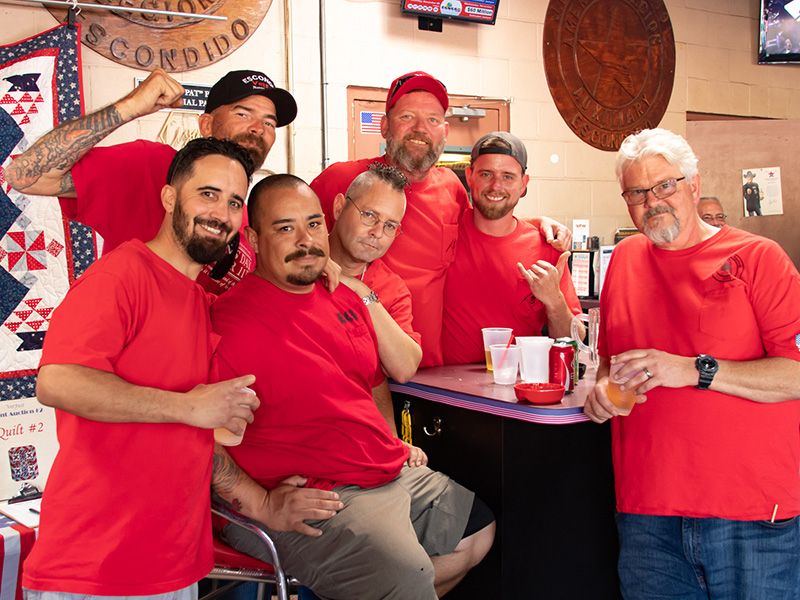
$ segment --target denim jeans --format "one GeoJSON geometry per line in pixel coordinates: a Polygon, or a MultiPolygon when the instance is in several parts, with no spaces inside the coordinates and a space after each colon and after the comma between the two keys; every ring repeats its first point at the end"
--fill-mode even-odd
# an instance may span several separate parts
{"type": "Polygon", "coordinates": [[[709,518],[664,517],[617,513],[620,548],[618,568],[623,596],[627,600],[681,599],[686,600],[714,599],[769,600],[800,599],[800,517],[773,523],[766,521],[737,521],[709,518]]]}

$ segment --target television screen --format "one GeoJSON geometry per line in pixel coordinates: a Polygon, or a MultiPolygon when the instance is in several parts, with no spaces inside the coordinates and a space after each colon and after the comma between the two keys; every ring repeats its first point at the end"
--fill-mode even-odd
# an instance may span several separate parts
{"type": "Polygon", "coordinates": [[[496,20],[499,0],[401,0],[403,13],[432,18],[447,18],[466,21],[494,24],[496,20]]]}
{"type": "Polygon", "coordinates": [[[761,18],[759,34],[759,53],[758,62],[762,64],[769,63],[791,63],[800,62],[800,23],[798,19],[800,15],[800,0],[761,0],[761,18]]]}

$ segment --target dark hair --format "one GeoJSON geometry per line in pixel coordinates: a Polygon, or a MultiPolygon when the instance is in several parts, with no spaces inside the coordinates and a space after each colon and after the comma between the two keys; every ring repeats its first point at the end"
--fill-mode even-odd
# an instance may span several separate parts
{"type": "Polygon", "coordinates": [[[249,182],[255,169],[251,157],[245,149],[234,142],[209,137],[194,139],[190,141],[176,154],[171,163],[167,175],[167,184],[172,184],[191,175],[193,171],[193,167],[195,162],[207,156],[214,155],[224,156],[240,163],[244,169],[249,182]]]}
{"type": "Polygon", "coordinates": [[[257,217],[258,213],[258,208],[263,198],[269,192],[275,190],[302,187],[309,187],[307,183],[302,179],[294,175],[288,174],[273,174],[261,180],[251,189],[247,203],[248,219],[250,227],[258,231],[257,217]]]}

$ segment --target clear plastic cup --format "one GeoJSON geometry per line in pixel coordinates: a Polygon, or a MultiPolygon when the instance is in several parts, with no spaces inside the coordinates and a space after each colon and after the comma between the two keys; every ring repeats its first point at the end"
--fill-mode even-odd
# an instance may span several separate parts
{"type": "MultiPolygon", "coordinates": [[[[214,429],[214,438],[215,442],[223,446],[237,446],[242,442],[245,429],[248,422],[244,422],[245,427],[243,429],[241,434],[236,434],[224,427],[214,429]]],[[[252,389],[246,387],[239,390],[245,393],[256,394],[252,389]]]]}
{"type": "Polygon", "coordinates": [[[493,373],[495,384],[512,385],[516,383],[517,377],[520,353],[519,347],[515,345],[508,346],[506,341],[506,344],[494,344],[490,346],[490,351],[492,358],[494,368],[493,373]]]}
{"type": "Polygon", "coordinates": [[[631,412],[636,402],[636,393],[631,389],[620,390],[620,384],[609,379],[607,387],[607,395],[612,404],[617,408],[620,416],[628,416],[631,412]]]}
{"type": "Polygon", "coordinates": [[[512,333],[512,328],[502,328],[491,327],[481,329],[482,334],[485,354],[486,366],[487,370],[491,372],[493,369],[492,357],[490,351],[490,346],[494,344],[499,344],[506,345],[511,337],[512,333]]]}
{"type": "Polygon", "coordinates": [[[522,381],[533,383],[545,383],[549,382],[549,351],[554,342],[554,339],[544,336],[522,336],[515,339],[516,343],[520,348],[520,374],[522,381]]]}

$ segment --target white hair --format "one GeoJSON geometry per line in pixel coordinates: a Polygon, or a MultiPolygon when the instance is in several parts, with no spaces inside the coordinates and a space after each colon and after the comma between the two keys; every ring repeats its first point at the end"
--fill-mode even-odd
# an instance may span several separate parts
{"type": "Polygon", "coordinates": [[[621,186],[624,172],[630,164],[650,156],[660,156],[669,163],[678,167],[684,177],[691,180],[698,172],[697,166],[698,160],[692,149],[683,137],[663,128],[655,128],[653,129],[645,129],[638,133],[630,135],[624,139],[617,154],[616,163],[616,176],[621,186]]]}

